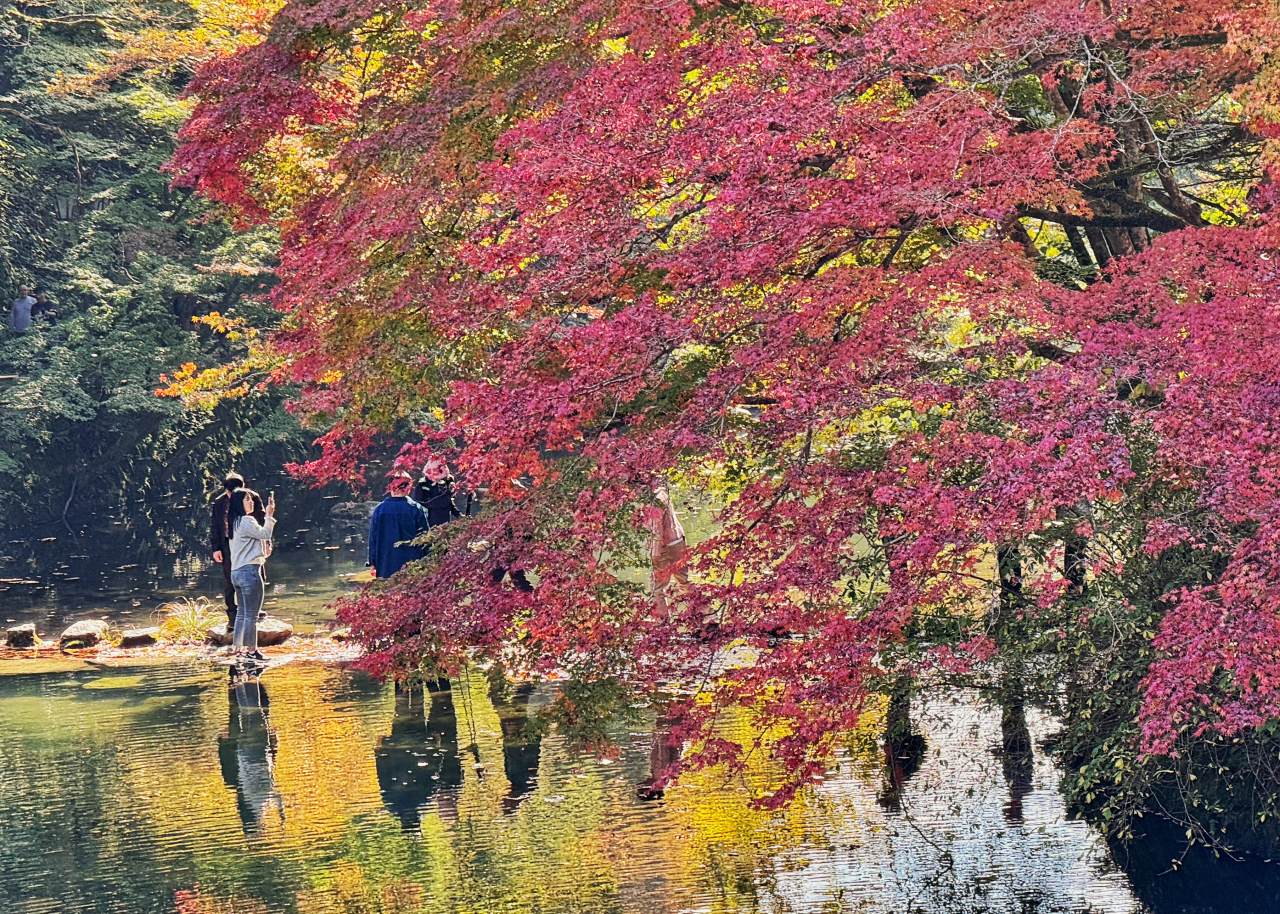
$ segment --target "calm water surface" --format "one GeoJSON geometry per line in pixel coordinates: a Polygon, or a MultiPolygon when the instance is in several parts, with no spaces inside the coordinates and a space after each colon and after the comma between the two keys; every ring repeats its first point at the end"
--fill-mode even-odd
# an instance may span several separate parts
{"type": "MultiPolygon", "coordinates": [[[[641,800],[634,787],[649,774],[652,728],[619,729],[620,758],[575,754],[554,731],[533,744],[521,738],[524,720],[546,700],[547,685],[495,694],[482,676],[453,682],[452,690],[405,695],[344,668],[297,663],[269,670],[257,684],[231,685],[225,667],[178,665],[0,677],[0,907],[13,912],[550,912],[1130,912],[1144,910],[1099,841],[1082,822],[1065,820],[1054,767],[1038,749],[1031,768],[1009,780],[998,757],[999,715],[965,693],[927,705],[917,719],[930,741],[923,765],[898,794],[886,790],[873,740],[852,740],[838,769],[801,801],[780,813],[753,810],[745,787],[765,785],[768,771],[754,771],[754,784],[728,783],[714,773],[696,775],[658,800],[641,800]]],[[[1033,716],[1032,734],[1043,739],[1049,722],[1033,716]]]]}
{"type": "MultiPolygon", "coordinates": [[[[33,674],[0,665],[0,911],[21,914],[170,914],[298,914],[600,912],[863,912],[867,914],[1127,914],[1216,914],[1280,910],[1276,873],[1189,857],[1180,874],[1164,875],[1177,846],[1150,846],[1123,858],[1128,876],[1084,822],[1067,820],[1052,760],[1040,748],[1054,723],[1029,711],[1035,753],[1018,765],[1000,759],[1000,712],[961,692],[918,706],[914,720],[929,742],[920,768],[898,791],[887,787],[875,731],[852,735],[837,768],[798,802],[778,813],[752,809],[749,797],[770,785],[770,771],[758,766],[744,783],[713,772],[690,776],[659,800],[642,800],[634,788],[651,773],[652,723],[616,729],[617,758],[575,753],[554,730],[538,742],[524,739],[524,723],[548,698],[551,686],[509,688],[499,695],[479,674],[443,692],[404,694],[346,668],[292,662],[267,672],[257,684],[231,684],[226,667],[193,663],[33,674]]],[[[106,617],[121,625],[146,621],[169,598],[220,594],[221,574],[203,555],[204,504],[178,505],[190,515],[184,529],[125,535],[126,524],[106,519],[84,530],[0,544],[0,619],[35,622],[49,636],[73,619],[106,617]]],[[[286,499],[269,573],[268,609],[303,630],[328,623],[333,598],[354,588],[363,570],[365,518],[333,509],[340,499],[318,495],[286,499]]]]}
{"type": "MultiPolygon", "coordinates": [[[[0,623],[35,622],[42,636],[55,638],[72,620],[103,617],[122,627],[151,624],[160,605],[176,598],[205,596],[221,604],[222,574],[208,554],[208,508],[203,497],[182,499],[175,495],[147,507],[147,516],[80,518],[74,532],[56,525],[33,535],[28,530],[12,531],[0,541],[0,623]]],[[[284,477],[261,488],[277,488],[281,506],[274,553],[267,566],[266,611],[293,622],[299,631],[308,631],[332,619],[331,602],[365,578],[367,516],[359,511],[343,511],[343,496],[306,491],[284,477]]]]}

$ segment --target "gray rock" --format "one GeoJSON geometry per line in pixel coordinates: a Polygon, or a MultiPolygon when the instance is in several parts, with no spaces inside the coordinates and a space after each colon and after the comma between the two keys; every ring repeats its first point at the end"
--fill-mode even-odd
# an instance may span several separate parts
{"type": "Polygon", "coordinates": [[[89,647],[95,645],[106,638],[109,628],[108,622],[98,620],[84,620],[75,623],[63,631],[59,639],[60,646],[65,647],[76,645],[83,647],[89,647]]]}
{"type": "Polygon", "coordinates": [[[351,636],[350,628],[343,627],[331,631],[329,635],[330,640],[336,642],[345,642],[349,640],[351,636]]]}
{"type": "Polygon", "coordinates": [[[267,647],[282,644],[293,635],[293,627],[287,622],[269,617],[257,624],[259,646],[267,647]]]}
{"type": "MultiPolygon", "coordinates": [[[[293,634],[293,628],[288,622],[269,617],[257,623],[258,641],[258,647],[267,647],[281,644],[288,640],[293,634]]],[[[221,623],[207,630],[207,637],[210,643],[221,646],[226,646],[231,644],[233,640],[233,632],[229,632],[225,623],[221,623]]]]}
{"type": "Polygon", "coordinates": [[[329,511],[333,518],[352,520],[359,519],[368,520],[380,502],[376,501],[368,501],[366,502],[341,502],[333,506],[329,511]]]}
{"type": "Polygon", "coordinates": [[[29,623],[8,628],[6,634],[6,645],[11,648],[30,648],[36,645],[36,629],[34,624],[29,623]]]}
{"type": "Polygon", "coordinates": [[[120,644],[121,648],[135,648],[153,645],[158,641],[159,627],[148,627],[137,629],[128,629],[123,632],[120,644]]]}
{"type": "Polygon", "coordinates": [[[224,622],[216,625],[207,630],[206,635],[209,642],[217,646],[226,646],[232,644],[232,632],[228,630],[227,624],[224,622]]]}

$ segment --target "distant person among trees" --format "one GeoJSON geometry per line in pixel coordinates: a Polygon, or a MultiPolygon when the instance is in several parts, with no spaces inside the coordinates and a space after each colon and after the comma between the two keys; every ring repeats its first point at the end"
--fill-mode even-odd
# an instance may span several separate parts
{"type": "Polygon", "coordinates": [[[415,484],[411,498],[426,510],[430,526],[434,527],[446,524],[451,520],[462,516],[455,504],[454,482],[455,478],[445,470],[442,476],[439,470],[429,465],[423,469],[423,475],[415,484]]]}
{"type": "Polygon", "coordinates": [[[36,293],[35,298],[35,302],[31,309],[31,319],[44,318],[51,322],[57,317],[57,313],[54,308],[53,303],[49,300],[47,292],[41,290],[36,293]]]}
{"type": "Polygon", "coordinates": [[[689,550],[683,528],[678,519],[667,490],[661,487],[655,487],[654,494],[661,512],[650,522],[651,592],[659,618],[668,617],[667,592],[682,593],[689,588],[686,564],[689,550]]]}
{"type": "Polygon", "coordinates": [[[227,627],[228,632],[233,632],[236,615],[236,590],[231,577],[232,570],[228,523],[232,494],[245,486],[245,479],[235,472],[228,474],[223,481],[223,490],[213,501],[211,513],[210,546],[213,560],[221,565],[224,579],[224,600],[226,607],[228,620],[227,627]]]}
{"type": "Polygon", "coordinates": [[[231,554],[231,579],[234,586],[237,605],[233,638],[233,650],[237,656],[261,660],[263,655],[257,650],[257,622],[264,598],[263,566],[271,551],[271,537],[274,529],[276,504],[273,494],[267,502],[261,523],[254,515],[256,505],[260,500],[256,493],[243,488],[231,493],[228,520],[229,541],[231,554]]]}
{"type": "Polygon", "coordinates": [[[9,327],[12,332],[19,334],[25,333],[30,327],[32,316],[32,310],[38,301],[30,295],[31,291],[27,285],[21,285],[18,291],[18,297],[12,304],[9,327]]]}
{"type": "Polygon", "coordinates": [[[414,483],[407,475],[393,477],[388,486],[388,494],[374,511],[370,521],[367,564],[372,566],[376,578],[389,578],[407,563],[424,557],[426,551],[418,546],[411,545],[410,541],[431,528],[425,509],[407,496],[414,483]]]}

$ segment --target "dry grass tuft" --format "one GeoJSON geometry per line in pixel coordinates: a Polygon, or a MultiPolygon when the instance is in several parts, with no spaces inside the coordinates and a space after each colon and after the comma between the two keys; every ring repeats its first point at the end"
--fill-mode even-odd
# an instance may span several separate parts
{"type": "Polygon", "coordinates": [[[192,598],[184,598],[163,604],[158,608],[160,635],[162,640],[178,642],[202,642],[206,640],[208,630],[220,623],[225,622],[225,613],[222,607],[211,602],[205,597],[192,598]]]}

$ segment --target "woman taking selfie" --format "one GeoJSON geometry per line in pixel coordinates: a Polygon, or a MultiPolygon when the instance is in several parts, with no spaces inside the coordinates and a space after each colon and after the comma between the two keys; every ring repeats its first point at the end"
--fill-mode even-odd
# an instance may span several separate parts
{"type": "Polygon", "coordinates": [[[236,655],[263,659],[257,648],[257,622],[264,598],[263,566],[270,552],[270,541],[275,524],[275,500],[272,494],[263,513],[256,515],[255,508],[261,505],[261,497],[246,488],[232,493],[228,516],[228,524],[231,558],[231,581],[235,588],[238,608],[233,632],[233,650],[236,655]]]}

